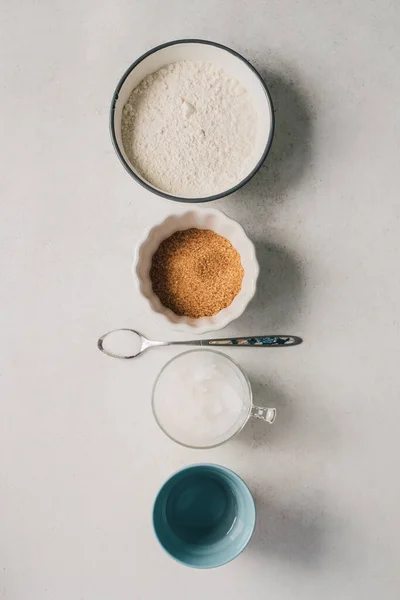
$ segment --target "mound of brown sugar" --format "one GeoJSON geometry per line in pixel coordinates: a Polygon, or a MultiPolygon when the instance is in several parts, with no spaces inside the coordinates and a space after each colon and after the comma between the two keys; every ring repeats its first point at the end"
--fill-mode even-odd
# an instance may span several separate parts
{"type": "Polygon", "coordinates": [[[150,273],[153,289],[163,305],[169,308],[177,315],[198,318],[213,315],[230,305],[241,289],[244,273],[239,254],[228,240],[212,231],[193,228],[182,231],[178,231],[162,242],[153,256],[150,273]]]}

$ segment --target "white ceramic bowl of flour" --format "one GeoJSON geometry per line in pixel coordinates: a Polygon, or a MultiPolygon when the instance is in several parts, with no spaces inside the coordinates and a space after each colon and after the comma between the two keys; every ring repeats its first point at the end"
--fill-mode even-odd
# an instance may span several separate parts
{"type": "Polygon", "coordinates": [[[172,214],[143,233],[142,239],[137,243],[133,265],[133,274],[137,289],[152,311],[154,319],[159,319],[170,325],[173,329],[190,334],[202,334],[206,332],[220,330],[239,317],[244,311],[256,292],[256,286],[259,273],[259,268],[254,245],[245,232],[241,225],[217,209],[191,206],[187,211],[172,214]],[[154,254],[162,242],[177,231],[186,230],[191,228],[208,229],[228,239],[239,254],[244,273],[241,290],[233,300],[231,304],[214,315],[195,319],[184,316],[179,316],[163,305],[153,290],[150,275],[152,260],[154,254]]]}
{"type": "Polygon", "coordinates": [[[170,42],[150,50],[131,65],[121,79],[113,95],[110,117],[111,136],[118,157],[129,174],[149,191],[170,199],[185,202],[204,202],[223,197],[239,189],[257,172],[266,157],[271,145],[274,129],[274,116],[272,103],[267,87],[254,67],[240,55],[231,49],[209,41],[188,39],[170,42]],[[140,90],[141,102],[131,93],[140,90]],[[174,98],[173,91],[179,84],[179,91],[174,98]],[[182,85],[184,75],[189,83],[182,85]]]}

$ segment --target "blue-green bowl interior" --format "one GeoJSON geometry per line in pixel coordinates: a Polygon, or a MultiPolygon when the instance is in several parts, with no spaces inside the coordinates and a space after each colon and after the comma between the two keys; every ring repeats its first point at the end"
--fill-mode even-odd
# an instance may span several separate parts
{"type": "Polygon", "coordinates": [[[156,498],[153,509],[153,524],[156,535],[163,548],[176,560],[188,566],[199,568],[213,568],[229,562],[242,552],[251,538],[255,525],[255,507],[253,498],[246,484],[235,473],[219,465],[201,464],[188,467],[174,474],[161,488],[156,498]]]}

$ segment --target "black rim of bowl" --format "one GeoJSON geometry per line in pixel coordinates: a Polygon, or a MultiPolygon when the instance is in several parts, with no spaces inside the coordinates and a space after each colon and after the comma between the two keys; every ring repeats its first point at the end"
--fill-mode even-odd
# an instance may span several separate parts
{"type": "Polygon", "coordinates": [[[170,200],[189,203],[199,203],[211,201],[219,199],[229,195],[237,191],[249,181],[261,167],[269,152],[273,140],[275,125],[275,120],[274,109],[271,96],[267,87],[264,81],[259,73],[247,59],[232,49],[228,47],[218,43],[206,40],[196,39],[181,39],[162,44],[155,47],[145,53],[136,60],[126,71],[121,78],[113,94],[110,111],[110,130],[112,142],[117,155],[120,161],[128,173],[140,184],[145,188],[153,193],[170,200]],[[130,165],[123,156],[119,147],[116,137],[114,123],[114,116],[115,108],[119,95],[119,93],[126,79],[134,68],[141,62],[153,53],[170,46],[188,43],[194,43],[214,46],[228,52],[243,62],[256,76],[259,80],[267,97],[271,114],[271,125],[269,134],[263,154],[251,172],[242,180],[239,183],[225,191],[207,197],[193,198],[187,198],[171,195],[156,188],[147,182],[134,172],[130,165]]]}

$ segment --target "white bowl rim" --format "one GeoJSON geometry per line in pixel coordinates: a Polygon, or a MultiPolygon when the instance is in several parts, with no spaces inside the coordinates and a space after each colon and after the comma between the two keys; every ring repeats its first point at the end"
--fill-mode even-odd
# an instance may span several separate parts
{"type": "Polygon", "coordinates": [[[257,282],[260,270],[254,244],[245,231],[242,225],[219,209],[193,206],[186,210],[170,214],[157,223],[147,227],[135,245],[134,256],[132,267],[132,272],[135,284],[135,289],[147,303],[153,313],[155,314],[166,323],[175,331],[200,335],[209,332],[222,330],[230,323],[239,318],[244,312],[255,295],[257,287],[257,282]],[[161,312],[155,311],[151,305],[150,299],[144,295],[141,289],[141,282],[137,272],[137,268],[139,264],[140,251],[141,247],[147,240],[152,230],[159,227],[171,216],[182,216],[190,212],[197,212],[213,214],[233,223],[238,230],[240,230],[249,243],[249,248],[254,269],[254,278],[248,288],[246,288],[246,299],[235,315],[229,314],[214,323],[209,322],[213,317],[203,317],[207,322],[200,326],[194,326],[184,322],[172,323],[166,314],[161,312]]]}
{"type": "Polygon", "coordinates": [[[164,43],[154,47],[146,52],[130,65],[120,79],[112,97],[109,124],[111,138],[115,152],[126,171],[141,185],[149,191],[167,199],[180,202],[191,203],[199,203],[212,201],[229,195],[235,192],[247,183],[256,173],[261,167],[269,152],[274,135],[275,125],[275,114],[272,99],[269,91],[263,79],[260,74],[251,63],[240,54],[229,47],[209,40],[185,38],[164,43]],[[226,190],[210,196],[195,198],[187,198],[173,195],[158,189],[152,186],[138,175],[133,170],[122,154],[116,136],[114,124],[114,114],[116,105],[120,91],[126,79],[135,67],[149,56],[154,53],[167,47],[179,44],[186,44],[193,43],[209,45],[213,46],[228,52],[244,63],[253,73],[258,79],[265,93],[270,112],[271,125],[268,138],[262,155],[257,163],[250,173],[234,186],[226,190]]]}

